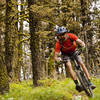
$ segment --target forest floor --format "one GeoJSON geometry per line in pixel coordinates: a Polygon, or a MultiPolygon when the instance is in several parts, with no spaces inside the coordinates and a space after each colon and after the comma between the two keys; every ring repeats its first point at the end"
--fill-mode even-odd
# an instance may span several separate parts
{"type": "Polygon", "coordinates": [[[73,81],[69,78],[68,78],[64,80],[58,80],[50,79],[42,80],[40,81],[42,85],[43,86],[38,87],[34,87],[32,84],[32,81],[24,81],[20,83],[11,83],[10,86],[10,92],[4,95],[0,95],[0,100],[100,100],[100,79],[94,78],[93,77],[92,81],[96,86],[97,87],[94,91],[95,96],[96,97],[92,98],[87,97],[84,91],[80,93],[79,92],[75,90],[75,86],[73,81]]]}

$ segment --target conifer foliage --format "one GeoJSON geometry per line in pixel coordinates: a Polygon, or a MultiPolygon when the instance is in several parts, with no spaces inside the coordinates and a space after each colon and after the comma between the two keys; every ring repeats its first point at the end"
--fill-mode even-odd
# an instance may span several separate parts
{"type": "Polygon", "coordinates": [[[81,54],[83,55],[83,59],[91,75],[96,75],[100,73],[100,19],[100,9],[98,9],[99,0],[1,0],[0,3],[0,57],[0,92],[1,92],[6,89],[9,90],[9,82],[15,81],[19,82],[25,79],[32,79],[33,81],[34,86],[38,86],[41,85],[39,81],[39,80],[51,77],[56,78],[61,77],[59,78],[63,78],[67,76],[66,70],[65,66],[61,67],[62,66],[56,67],[54,59],[54,51],[56,40],[55,33],[54,29],[56,25],[61,26],[65,26],[68,30],[68,31],[73,33],[77,35],[78,37],[84,41],[86,45],[86,49],[85,53],[81,54]],[[1,78],[2,80],[3,78],[5,84],[2,84],[1,78]]]}

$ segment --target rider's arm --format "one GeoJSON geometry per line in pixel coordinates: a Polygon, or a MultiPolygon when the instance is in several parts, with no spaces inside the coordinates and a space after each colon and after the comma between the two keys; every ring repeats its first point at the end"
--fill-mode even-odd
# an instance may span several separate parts
{"type": "Polygon", "coordinates": [[[71,38],[72,39],[77,42],[80,46],[85,47],[85,43],[81,40],[74,34],[69,34],[69,35],[71,38]]]}
{"type": "Polygon", "coordinates": [[[78,39],[76,41],[80,46],[85,47],[85,44],[82,40],[78,39]]]}
{"type": "Polygon", "coordinates": [[[55,57],[54,58],[57,63],[58,61],[58,57],[60,52],[61,46],[59,42],[59,41],[56,42],[55,53],[55,57]]]}
{"type": "Polygon", "coordinates": [[[58,57],[59,53],[57,52],[55,52],[55,57],[54,58],[57,63],[58,61],[58,57]]]}

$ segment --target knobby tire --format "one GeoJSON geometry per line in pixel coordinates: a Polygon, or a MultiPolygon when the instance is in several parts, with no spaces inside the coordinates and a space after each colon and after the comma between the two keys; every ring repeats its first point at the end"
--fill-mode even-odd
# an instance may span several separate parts
{"type": "Polygon", "coordinates": [[[94,97],[94,94],[92,89],[91,88],[90,86],[89,88],[87,77],[85,76],[83,71],[78,71],[77,74],[79,80],[86,94],[90,97],[94,97]]]}

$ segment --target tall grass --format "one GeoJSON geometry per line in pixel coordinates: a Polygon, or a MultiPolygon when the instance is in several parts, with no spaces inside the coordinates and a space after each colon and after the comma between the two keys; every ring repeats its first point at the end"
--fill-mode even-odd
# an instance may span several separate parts
{"type": "Polygon", "coordinates": [[[40,81],[43,86],[39,87],[33,87],[32,82],[33,81],[25,81],[21,83],[17,84],[19,83],[14,83],[10,84],[10,91],[9,93],[4,95],[0,95],[0,100],[96,100],[100,100],[100,79],[98,79],[94,78],[93,80],[92,78],[93,83],[95,83],[97,87],[94,91],[95,95],[95,97],[93,98],[88,98],[84,92],[82,92],[80,93],[75,90],[75,86],[73,81],[70,79],[66,79],[62,81],[55,80],[51,79],[42,80],[40,81]],[[78,96],[82,97],[79,99],[78,96]]]}

